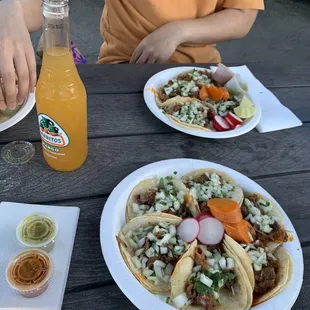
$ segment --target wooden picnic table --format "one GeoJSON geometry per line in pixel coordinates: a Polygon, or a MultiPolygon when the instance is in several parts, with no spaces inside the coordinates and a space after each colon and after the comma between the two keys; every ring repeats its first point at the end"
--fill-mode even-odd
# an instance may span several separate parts
{"type": "Polygon", "coordinates": [[[166,65],[83,65],[78,68],[88,92],[89,152],[87,161],[79,170],[69,173],[61,173],[51,170],[43,159],[35,109],[23,120],[15,126],[0,134],[0,150],[6,143],[16,140],[28,140],[35,146],[36,153],[33,159],[27,164],[19,166],[11,166],[0,160],[0,201],[76,206],[81,207],[80,217],[63,305],[63,309],[136,309],[114,282],[104,262],[100,246],[99,233],[100,217],[106,200],[113,188],[127,175],[141,166],[161,160],[175,158],[192,158],[213,161],[235,169],[253,179],[267,190],[282,206],[294,224],[302,245],[305,265],[304,285],[293,309],[306,309],[310,307],[310,206],[310,142],[310,64],[293,66],[277,64],[263,65],[249,62],[248,66],[257,78],[303,121],[304,125],[293,129],[261,134],[255,130],[243,136],[225,140],[211,140],[194,137],[178,132],[159,121],[147,108],[144,102],[142,93],[145,82],[154,74],[172,66],[166,65]]]}

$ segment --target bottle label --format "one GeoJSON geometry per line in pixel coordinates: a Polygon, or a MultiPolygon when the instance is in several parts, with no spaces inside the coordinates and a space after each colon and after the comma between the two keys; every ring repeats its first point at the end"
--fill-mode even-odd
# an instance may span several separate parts
{"type": "Polygon", "coordinates": [[[61,126],[50,117],[48,115],[44,114],[40,114],[38,115],[40,130],[41,137],[43,144],[43,146],[51,150],[55,151],[58,147],[62,148],[67,146],[71,143],[69,137],[61,126]],[[57,148],[49,148],[46,146],[53,146],[57,148]]]}

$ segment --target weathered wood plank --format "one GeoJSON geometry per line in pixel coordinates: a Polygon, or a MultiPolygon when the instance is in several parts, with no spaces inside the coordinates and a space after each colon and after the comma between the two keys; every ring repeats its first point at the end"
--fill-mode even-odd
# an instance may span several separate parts
{"type": "Polygon", "coordinates": [[[120,290],[117,285],[111,285],[100,288],[91,290],[86,290],[81,292],[65,294],[64,299],[62,310],[84,310],[94,309],[107,310],[117,310],[121,309],[132,310],[137,309],[126,297],[120,290]]]}
{"type": "Polygon", "coordinates": [[[226,165],[250,176],[260,176],[268,174],[293,172],[310,169],[310,146],[308,142],[310,123],[291,130],[275,132],[270,134],[260,134],[254,131],[244,136],[233,139],[216,141],[192,137],[180,133],[160,135],[149,135],[93,139],[89,139],[89,154],[87,162],[79,170],[69,173],[61,173],[51,170],[43,160],[40,143],[34,143],[36,154],[28,164],[19,166],[12,166],[0,160],[0,200],[9,200],[31,202],[56,200],[106,194],[123,178],[131,172],[146,164],[169,158],[194,158],[214,161],[226,165]]]}
{"type": "MultiPolygon", "coordinates": [[[[88,115],[89,137],[102,137],[120,135],[126,135],[147,134],[169,132],[174,132],[175,130],[166,125],[157,119],[148,109],[144,102],[142,94],[112,94],[110,95],[104,94],[102,95],[89,95],[88,102],[88,115]]],[[[304,122],[310,121],[310,109],[308,99],[310,96],[310,86],[303,88],[280,88],[272,90],[282,103],[291,109],[304,122]]],[[[4,132],[0,136],[0,143],[6,143],[15,140],[22,140],[35,141],[40,139],[35,108],[26,118],[16,125],[4,132]]]]}
{"type": "MultiPolygon", "coordinates": [[[[96,198],[80,199],[68,201],[51,203],[55,205],[76,206],[80,207],[80,216],[70,269],[67,285],[68,290],[73,289],[77,286],[89,285],[90,284],[111,281],[112,279],[103,259],[100,244],[100,222],[101,214],[107,198],[102,197],[96,198]]],[[[310,241],[310,226],[306,224],[310,222],[310,208],[307,206],[310,199],[310,193],[308,190],[308,184],[310,184],[310,173],[306,174],[266,178],[256,181],[263,187],[279,202],[290,218],[298,234],[299,239],[302,243],[310,241]],[[292,203],[292,197],[294,197],[294,203],[292,203]],[[296,195],[297,191],[301,195],[296,195]]]]}
{"type": "MultiPolygon", "coordinates": [[[[68,310],[72,309],[73,310],[77,309],[81,310],[86,309],[105,309],[103,310],[112,309],[137,309],[126,297],[116,285],[109,285],[99,288],[90,290],[86,290],[81,292],[71,293],[65,294],[63,309],[68,310]]],[[[298,298],[295,304],[292,309],[297,310],[308,309],[310,301],[309,299],[310,281],[310,264],[306,264],[305,267],[304,281],[302,289],[298,298]]],[[[310,260],[310,247],[308,247],[303,249],[304,259],[305,263],[310,260]]]]}
{"type": "MultiPolygon", "coordinates": [[[[89,137],[96,137],[137,134],[147,134],[165,132],[174,132],[175,130],[164,124],[151,114],[144,102],[142,94],[120,94],[112,95],[89,95],[88,100],[88,127],[89,137]]],[[[0,143],[4,143],[18,139],[33,141],[40,139],[37,118],[35,109],[22,121],[13,127],[0,134],[0,143]]]]}
{"type": "MultiPolygon", "coordinates": [[[[104,65],[100,66],[96,65],[82,65],[78,66],[81,77],[89,93],[121,93],[140,92],[149,78],[156,73],[165,69],[181,65],[127,65],[104,65]]],[[[249,63],[248,66],[253,73],[265,86],[270,87],[308,86],[310,86],[310,64],[291,65],[275,64],[277,63],[262,65],[258,63],[249,63]]],[[[197,64],[194,66],[208,67],[208,64],[197,64]]]]}

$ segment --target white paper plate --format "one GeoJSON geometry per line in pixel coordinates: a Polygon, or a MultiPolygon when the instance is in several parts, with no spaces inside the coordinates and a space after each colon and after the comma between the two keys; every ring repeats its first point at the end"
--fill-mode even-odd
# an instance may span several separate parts
{"type": "Polygon", "coordinates": [[[15,125],[16,124],[28,115],[32,109],[35,103],[35,93],[29,93],[24,103],[21,108],[16,114],[6,121],[0,124],[0,132],[1,132],[15,125]]]}
{"type": "MultiPolygon", "coordinates": [[[[106,203],[102,214],[100,228],[100,238],[103,255],[110,272],[119,287],[132,303],[140,309],[153,309],[170,310],[175,309],[160,300],[160,296],[152,294],[144,288],[132,274],[123,260],[115,237],[125,223],[125,211],[127,199],[134,186],[142,180],[151,177],[171,175],[175,170],[181,176],[195,169],[204,168],[214,168],[228,173],[244,190],[256,192],[260,193],[274,200],[262,187],[247,177],[229,168],[213,163],[205,161],[189,159],[174,159],[170,160],[162,161],[145,166],[132,173],[119,183],[117,187],[114,189],[106,203]]],[[[292,307],[297,298],[301,288],[303,277],[303,259],[301,247],[297,234],[291,222],[281,207],[275,202],[282,211],[284,216],[286,228],[294,233],[295,241],[285,244],[285,247],[291,255],[294,265],[294,271],[292,279],[283,292],[270,300],[253,308],[257,310],[280,310],[287,310],[292,307]]]]}
{"type": "MultiPolygon", "coordinates": [[[[157,90],[171,79],[176,77],[179,74],[183,72],[194,68],[199,69],[205,70],[208,68],[194,67],[177,67],[162,71],[156,74],[149,79],[144,88],[144,99],[147,105],[150,110],[156,117],[169,126],[175,129],[188,134],[200,137],[206,138],[210,138],[219,139],[236,137],[244,134],[250,131],[256,127],[261,117],[261,108],[260,103],[252,99],[256,97],[256,90],[249,86],[248,94],[256,108],[256,114],[247,122],[243,125],[237,129],[221,132],[210,132],[201,130],[197,130],[184,128],[171,121],[167,116],[161,112],[157,105],[153,91],[154,89],[157,90]]],[[[233,73],[238,73],[235,68],[233,73]]],[[[245,82],[251,82],[244,79],[245,82]]]]}

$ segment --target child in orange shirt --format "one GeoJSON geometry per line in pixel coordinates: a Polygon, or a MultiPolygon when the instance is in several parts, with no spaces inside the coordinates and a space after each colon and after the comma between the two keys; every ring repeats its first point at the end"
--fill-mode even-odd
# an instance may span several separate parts
{"type": "MultiPolygon", "coordinates": [[[[250,30],[257,16],[257,10],[264,9],[264,0],[106,0],[100,27],[104,42],[101,48],[98,63],[162,63],[166,62],[183,63],[215,63],[220,61],[220,55],[215,47],[215,43],[244,37],[250,30]]],[[[38,30],[42,24],[42,0],[0,0],[0,77],[3,81],[0,85],[0,110],[15,109],[16,103],[21,104],[29,91],[33,93],[36,82],[36,65],[33,48],[30,39],[29,32],[38,30]],[[15,74],[18,78],[18,93],[16,97],[15,74]]]]}
{"type": "Polygon", "coordinates": [[[257,15],[257,10],[264,9],[264,0],[258,0],[139,0],[106,0],[101,22],[101,32],[105,41],[101,48],[98,63],[120,63],[124,62],[139,63],[162,63],[166,62],[183,63],[213,63],[220,62],[220,55],[216,48],[215,43],[233,39],[240,39],[246,35],[253,25],[257,15]]]}

